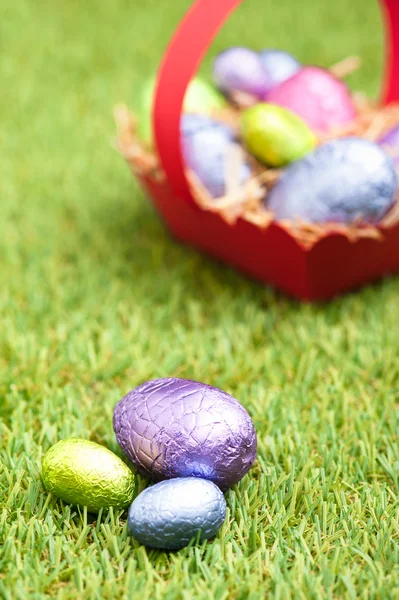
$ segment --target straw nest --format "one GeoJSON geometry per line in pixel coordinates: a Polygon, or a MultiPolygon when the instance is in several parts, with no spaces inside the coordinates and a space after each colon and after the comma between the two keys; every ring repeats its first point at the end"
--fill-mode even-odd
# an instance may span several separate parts
{"type": "MultiPolygon", "coordinates": [[[[190,185],[193,198],[201,209],[219,214],[228,224],[233,225],[239,218],[266,229],[274,220],[273,213],[267,210],[264,203],[268,193],[280,178],[284,170],[266,167],[247,154],[244,147],[237,142],[227,148],[225,180],[226,184],[226,195],[216,199],[211,196],[193,172],[187,171],[186,175],[190,185]],[[240,184],[236,175],[244,161],[248,161],[252,167],[253,176],[244,184],[240,184]]],[[[357,119],[343,128],[332,130],[327,135],[319,136],[318,143],[322,144],[330,140],[348,136],[357,136],[374,142],[399,122],[399,104],[383,106],[369,100],[363,94],[353,93],[353,99],[357,114],[357,119]]],[[[153,148],[141,141],[137,133],[137,122],[126,106],[120,105],[115,108],[114,114],[117,127],[117,147],[129,164],[135,174],[161,180],[166,178],[157,155],[153,148]]],[[[333,232],[341,232],[350,240],[354,242],[361,238],[383,239],[385,230],[391,228],[399,222],[399,193],[397,203],[378,225],[367,225],[360,222],[349,225],[335,223],[313,224],[300,221],[279,221],[280,225],[285,228],[303,245],[310,248],[321,238],[333,232]]],[[[236,131],[239,140],[239,127],[240,111],[253,103],[253,99],[242,94],[235,94],[231,108],[220,111],[211,116],[232,126],[236,131]]],[[[329,69],[337,76],[343,78],[359,66],[360,62],[356,57],[351,57],[329,69]]]]}

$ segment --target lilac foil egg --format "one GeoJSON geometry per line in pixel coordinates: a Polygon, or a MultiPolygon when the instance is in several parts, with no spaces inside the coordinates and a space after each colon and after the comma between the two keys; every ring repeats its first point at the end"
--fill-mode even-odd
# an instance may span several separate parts
{"type": "Polygon", "coordinates": [[[334,128],[342,126],[354,120],[356,113],[350,94],[346,85],[335,77],[328,71],[318,67],[309,66],[303,68],[293,76],[278,86],[272,89],[266,96],[267,102],[279,105],[297,114],[316,132],[324,133],[334,128]]]}
{"type": "Polygon", "coordinates": [[[270,88],[270,84],[268,76],[263,67],[259,54],[245,47],[233,47],[224,51],[216,57],[213,68],[213,74],[214,80],[220,90],[227,94],[237,91],[246,93],[263,100],[265,94],[270,88]]]}
{"type": "Polygon", "coordinates": [[[272,210],[277,220],[291,220],[300,219],[307,222],[316,223],[332,222],[349,224],[355,221],[373,224],[378,223],[395,203],[398,183],[393,161],[377,144],[358,138],[342,138],[324,144],[301,160],[290,165],[276,185],[271,191],[266,201],[268,209],[272,210]]]}
{"type": "MultiPolygon", "coordinates": [[[[226,192],[225,177],[227,162],[228,147],[234,143],[234,132],[230,127],[211,119],[207,119],[198,115],[185,115],[182,120],[182,148],[184,160],[187,167],[193,171],[212,197],[217,198],[224,196],[226,192]]],[[[239,174],[239,179],[242,184],[250,177],[251,172],[249,166],[243,162],[239,174]]]]}
{"type": "Polygon", "coordinates": [[[379,140],[379,144],[392,158],[396,166],[399,166],[399,124],[383,135],[379,140]]]}
{"type": "Polygon", "coordinates": [[[250,469],[255,459],[257,447],[256,434],[251,418],[242,405],[230,395],[214,387],[195,381],[173,378],[165,378],[146,382],[130,392],[115,406],[113,424],[117,440],[124,453],[141,471],[157,481],[182,477],[197,477],[212,481],[224,491],[239,481],[250,469]]]}
{"type": "Polygon", "coordinates": [[[260,54],[260,56],[263,68],[268,77],[268,83],[271,89],[287,80],[298,72],[301,67],[300,63],[289,53],[281,50],[273,49],[265,49],[260,54]]]}

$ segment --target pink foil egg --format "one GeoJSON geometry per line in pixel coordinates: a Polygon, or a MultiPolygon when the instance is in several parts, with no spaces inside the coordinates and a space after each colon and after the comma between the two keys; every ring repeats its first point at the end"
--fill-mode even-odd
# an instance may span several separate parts
{"type": "Polygon", "coordinates": [[[348,124],[355,118],[356,112],[350,94],[346,85],[335,77],[328,71],[318,67],[309,66],[303,68],[296,74],[270,91],[267,95],[267,101],[284,107],[297,114],[314,130],[319,133],[325,133],[332,129],[348,124]]]}

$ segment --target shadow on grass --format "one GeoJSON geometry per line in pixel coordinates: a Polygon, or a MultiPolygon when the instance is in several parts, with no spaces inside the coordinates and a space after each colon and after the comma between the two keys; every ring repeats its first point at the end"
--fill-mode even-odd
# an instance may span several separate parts
{"type": "Polygon", "coordinates": [[[388,295],[398,280],[391,278],[371,284],[360,290],[356,290],[327,302],[305,303],[293,299],[270,287],[251,280],[233,269],[175,240],[168,231],[148,199],[135,186],[122,189],[119,195],[103,200],[93,213],[92,217],[102,234],[103,244],[95,260],[100,260],[110,279],[118,278],[139,288],[135,296],[135,302],[166,303],[174,288],[180,288],[181,304],[193,301],[201,304],[210,315],[222,296],[224,305],[254,303],[261,310],[271,309],[281,317],[305,312],[314,315],[322,313],[332,324],[340,321],[345,314],[350,314],[361,305],[378,302],[388,295]]]}
{"type": "Polygon", "coordinates": [[[179,282],[184,285],[187,295],[196,299],[208,299],[210,289],[221,288],[235,296],[239,293],[249,294],[263,304],[277,301],[295,305],[300,304],[269,287],[253,281],[226,265],[175,239],[169,232],[147,198],[141,193],[126,191],[117,201],[107,200],[98,207],[93,217],[98,223],[107,241],[108,249],[102,249],[109,257],[112,253],[112,260],[103,266],[111,270],[113,274],[131,278],[133,272],[146,280],[151,279],[154,283],[154,294],[156,286],[172,285],[179,282]]]}

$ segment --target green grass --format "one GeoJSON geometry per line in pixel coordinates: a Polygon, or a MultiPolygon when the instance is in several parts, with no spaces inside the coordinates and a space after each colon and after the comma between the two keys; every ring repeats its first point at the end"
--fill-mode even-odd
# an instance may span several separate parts
{"type": "MultiPolygon", "coordinates": [[[[0,7],[0,126],[1,172],[0,366],[1,378],[0,552],[0,597],[6,600],[75,599],[243,599],[399,598],[399,361],[399,280],[392,279],[324,305],[300,305],[172,241],[133,182],[125,164],[113,149],[112,104],[125,100],[133,107],[140,84],[155,68],[170,34],[190,1],[118,0],[103,2],[68,0],[16,0],[0,7]],[[171,554],[144,549],[126,534],[126,513],[104,513],[96,519],[47,495],[40,481],[41,458],[49,445],[72,434],[95,440],[118,452],[111,424],[112,409],[119,398],[141,381],[167,375],[194,378],[219,386],[239,398],[252,414],[259,435],[259,458],[252,472],[227,495],[228,517],[216,540],[171,554]]],[[[247,0],[225,28],[212,51],[237,42],[258,47],[276,45],[289,48],[303,60],[329,65],[349,54],[361,54],[366,66],[350,80],[354,86],[376,94],[382,54],[382,32],[376,3],[348,0],[247,0]]]]}

